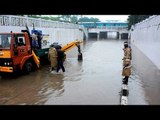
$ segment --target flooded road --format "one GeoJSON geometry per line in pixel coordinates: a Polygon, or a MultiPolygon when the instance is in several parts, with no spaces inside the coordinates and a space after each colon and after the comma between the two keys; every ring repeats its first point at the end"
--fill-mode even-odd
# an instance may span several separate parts
{"type": "MultiPolygon", "coordinates": [[[[77,47],[67,52],[67,58],[64,64],[66,71],[65,73],[55,74],[49,72],[49,65],[42,66],[39,70],[33,72],[29,75],[20,76],[14,79],[6,76],[0,79],[0,105],[10,105],[14,104],[23,105],[31,105],[35,104],[50,105],[120,105],[120,97],[119,93],[121,89],[122,82],[122,78],[121,74],[122,70],[123,46],[123,40],[89,40],[84,42],[82,46],[83,60],[81,62],[77,60],[77,54],[78,56],[77,47]]],[[[128,103],[129,105],[140,104],[148,104],[147,101],[141,80],[139,78],[134,71],[133,74],[129,79],[129,90],[128,103]]]]}

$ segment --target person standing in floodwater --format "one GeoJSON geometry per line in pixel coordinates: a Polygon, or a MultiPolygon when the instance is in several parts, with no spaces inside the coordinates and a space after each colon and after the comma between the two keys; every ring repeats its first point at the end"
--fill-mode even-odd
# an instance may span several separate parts
{"type": "Polygon", "coordinates": [[[51,46],[48,53],[48,58],[51,64],[51,71],[56,70],[57,64],[57,52],[53,45],[51,45],[51,46]]]}
{"type": "Polygon", "coordinates": [[[126,59],[130,59],[131,61],[132,57],[131,52],[131,48],[129,48],[127,43],[124,43],[124,50],[123,48],[124,52],[124,56],[122,60],[123,60],[123,66],[124,68],[125,60],[126,59]]]}
{"type": "Polygon", "coordinates": [[[127,45],[129,44],[124,44],[124,50],[123,48],[124,52],[124,59],[131,59],[131,48],[127,45]]]}
{"type": "Polygon", "coordinates": [[[61,47],[57,49],[57,74],[61,68],[64,73],[65,71],[65,67],[64,69],[63,63],[65,58],[65,54],[64,53],[61,49],[61,47]]]}

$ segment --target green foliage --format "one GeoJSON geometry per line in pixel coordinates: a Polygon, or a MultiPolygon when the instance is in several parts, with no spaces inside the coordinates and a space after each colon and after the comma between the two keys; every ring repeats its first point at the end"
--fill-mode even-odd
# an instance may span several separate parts
{"type": "Polygon", "coordinates": [[[79,22],[99,22],[101,21],[97,18],[90,17],[92,18],[85,17],[82,17],[82,15],[58,15],[58,17],[53,17],[52,15],[48,16],[50,15],[46,16],[38,15],[28,15],[28,17],[37,18],[39,18],[47,20],[59,21],[64,22],[76,23],[79,22]]]}
{"type": "Polygon", "coordinates": [[[71,18],[71,22],[73,23],[77,23],[78,21],[78,16],[77,15],[73,15],[71,18]]]}
{"type": "Polygon", "coordinates": [[[141,22],[141,21],[146,19],[147,18],[151,16],[152,15],[129,15],[127,20],[128,22],[128,29],[130,29],[132,25],[137,24],[135,23],[141,22]]]}
{"type": "Polygon", "coordinates": [[[83,18],[80,18],[78,22],[99,22],[101,21],[97,18],[90,17],[92,18],[85,17],[81,17],[83,18]]]}
{"type": "Polygon", "coordinates": [[[61,15],[60,17],[60,21],[61,20],[65,22],[70,22],[71,15],[61,15]]]}
{"type": "Polygon", "coordinates": [[[61,19],[58,17],[47,16],[35,15],[28,15],[28,17],[37,18],[39,18],[47,20],[59,21],[61,19]]]}

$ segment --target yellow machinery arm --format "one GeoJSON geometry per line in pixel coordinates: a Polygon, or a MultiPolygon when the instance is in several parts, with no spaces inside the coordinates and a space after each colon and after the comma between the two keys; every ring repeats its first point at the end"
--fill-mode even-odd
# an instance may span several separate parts
{"type": "Polygon", "coordinates": [[[39,68],[40,62],[38,58],[38,55],[37,57],[33,50],[32,49],[33,58],[38,68],[39,68]]]}
{"type": "Polygon", "coordinates": [[[83,42],[78,40],[77,40],[75,41],[74,41],[62,47],[61,50],[65,52],[73,48],[78,45],[81,45],[79,44],[83,42]]]}
{"type": "Polygon", "coordinates": [[[77,41],[74,41],[68,44],[61,48],[61,50],[65,52],[71,49],[76,46],[77,46],[78,50],[78,60],[80,61],[84,60],[83,59],[81,51],[80,44],[81,43],[83,42],[81,41],[75,40],[77,41]]]}
{"type": "MultiPolygon", "coordinates": [[[[75,41],[74,41],[62,47],[61,50],[65,52],[77,46],[79,50],[80,53],[80,43],[82,43],[82,41],[77,40],[75,41]]],[[[37,57],[33,50],[32,49],[33,58],[38,68],[39,68],[40,64],[40,62],[38,56],[37,57]]]]}

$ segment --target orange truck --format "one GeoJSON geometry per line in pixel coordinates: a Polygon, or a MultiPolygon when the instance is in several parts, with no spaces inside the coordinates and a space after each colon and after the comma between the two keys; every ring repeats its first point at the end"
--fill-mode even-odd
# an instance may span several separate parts
{"type": "MultiPolygon", "coordinates": [[[[38,54],[37,55],[37,51],[33,51],[32,48],[32,39],[28,30],[22,30],[22,32],[20,33],[12,33],[14,32],[6,33],[0,33],[0,73],[13,73],[20,70],[20,71],[24,71],[26,73],[30,73],[33,69],[38,68],[39,68],[40,64],[40,59],[38,58],[43,57],[38,54]]],[[[81,43],[80,41],[76,41],[72,42],[61,48],[65,52],[81,43]]],[[[45,56],[48,56],[48,49],[43,52],[45,52],[45,56]]],[[[38,50],[41,51],[42,54],[42,50],[38,50]]]]}
{"type": "Polygon", "coordinates": [[[36,56],[32,50],[31,38],[28,33],[27,31],[24,31],[20,33],[12,33],[14,32],[8,33],[0,33],[0,72],[6,72],[11,73],[15,72],[19,70],[23,70],[27,73],[31,72],[34,66],[39,67],[40,62],[39,61],[36,56]]]}

